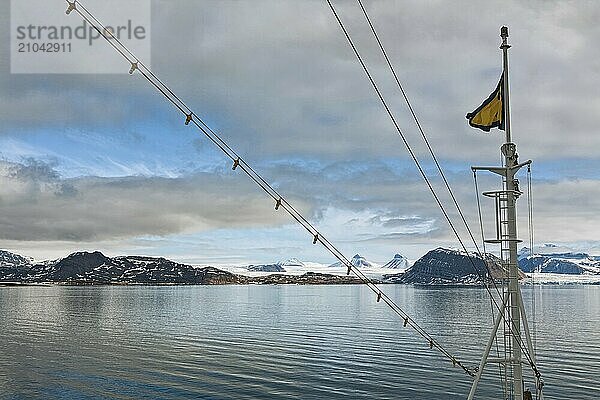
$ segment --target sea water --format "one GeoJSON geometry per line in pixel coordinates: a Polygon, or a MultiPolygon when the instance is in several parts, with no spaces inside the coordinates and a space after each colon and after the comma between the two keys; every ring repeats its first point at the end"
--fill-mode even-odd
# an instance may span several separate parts
{"type": "MultiPolygon", "coordinates": [[[[94,287],[38,286],[0,288],[0,399],[348,399],[465,399],[472,379],[407,327],[365,286],[268,286],[253,285],[247,286],[110,286],[94,287]]],[[[600,399],[600,286],[561,285],[553,286],[523,287],[523,295],[536,345],[539,367],[545,382],[545,399],[600,399]]],[[[385,285],[382,289],[459,360],[471,367],[477,366],[492,326],[489,294],[480,287],[417,287],[405,285],[385,285]]],[[[491,365],[487,367],[476,399],[501,399],[498,367],[491,365]]],[[[526,386],[533,388],[531,374],[526,374],[526,386]]]]}

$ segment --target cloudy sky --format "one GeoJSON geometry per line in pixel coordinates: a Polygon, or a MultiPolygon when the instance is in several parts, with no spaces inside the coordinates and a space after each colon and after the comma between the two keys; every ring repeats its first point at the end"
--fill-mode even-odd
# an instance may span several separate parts
{"type": "MultiPolygon", "coordinates": [[[[100,250],[109,255],[128,254],[158,255],[186,262],[217,264],[274,261],[294,257],[305,260],[333,262],[324,249],[311,245],[311,238],[285,214],[273,210],[274,204],[193,128],[184,126],[180,115],[137,74],[13,74],[10,67],[10,1],[2,0],[0,12],[0,231],[0,247],[40,259],[60,257],[74,250],[100,250]]],[[[325,0],[152,1],[151,68],[270,182],[348,256],[358,253],[375,262],[386,262],[397,252],[415,259],[434,247],[458,245],[344,38],[325,0]]],[[[501,131],[485,134],[468,126],[464,116],[492,92],[501,72],[499,26],[510,26],[512,129],[522,159],[533,159],[536,243],[559,243],[600,253],[600,139],[600,54],[596,49],[600,34],[600,3],[593,1],[420,1],[364,0],[398,73],[475,233],[479,234],[471,165],[491,165],[500,162],[501,131]]],[[[335,3],[404,130],[454,219],[456,215],[355,0],[339,0],[335,3]]],[[[520,207],[522,239],[528,240],[525,198],[520,207]]],[[[481,189],[494,189],[499,180],[481,175],[481,189]]],[[[483,201],[485,220],[493,220],[489,203],[483,201]]],[[[63,1],[46,2],[64,15],[63,1]]]]}

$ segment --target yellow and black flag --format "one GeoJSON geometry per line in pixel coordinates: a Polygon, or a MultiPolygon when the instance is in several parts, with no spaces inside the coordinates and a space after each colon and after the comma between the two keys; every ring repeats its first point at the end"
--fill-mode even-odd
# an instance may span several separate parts
{"type": "Polygon", "coordinates": [[[484,131],[489,132],[491,128],[497,127],[502,130],[505,130],[504,121],[504,107],[503,84],[503,77],[501,77],[497,87],[491,95],[474,111],[466,115],[470,126],[481,129],[484,131]]]}

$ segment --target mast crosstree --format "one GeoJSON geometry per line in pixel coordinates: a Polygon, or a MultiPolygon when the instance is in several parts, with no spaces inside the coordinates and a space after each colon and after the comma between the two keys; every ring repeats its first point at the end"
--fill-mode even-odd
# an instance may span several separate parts
{"type": "Polygon", "coordinates": [[[472,400],[486,365],[492,363],[498,363],[503,371],[504,398],[514,400],[526,399],[524,392],[522,342],[521,327],[523,327],[527,351],[527,361],[533,370],[538,398],[543,398],[541,391],[543,384],[535,365],[536,361],[519,284],[519,271],[517,255],[517,246],[520,241],[517,234],[516,202],[522,193],[519,189],[519,182],[516,175],[521,168],[531,164],[531,160],[519,164],[516,146],[512,141],[510,118],[508,49],[512,46],[508,44],[508,28],[504,26],[501,30],[502,43],[500,47],[503,53],[503,115],[506,138],[501,148],[504,166],[500,167],[472,167],[473,172],[488,171],[502,176],[503,190],[482,192],[484,196],[494,199],[496,216],[496,237],[485,242],[499,245],[503,268],[505,272],[501,307],[495,319],[493,329],[486,346],[467,400],[472,400]],[[497,340],[501,321],[503,324],[504,357],[493,358],[489,357],[493,343],[497,340]]]}

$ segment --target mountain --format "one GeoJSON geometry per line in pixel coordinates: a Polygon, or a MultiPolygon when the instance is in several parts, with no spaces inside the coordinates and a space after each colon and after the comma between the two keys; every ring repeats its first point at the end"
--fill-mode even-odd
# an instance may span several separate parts
{"type": "Polygon", "coordinates": [[[248,271],[273,272],[278,272],[282,273],[287,272],[288,269],[305,269],[305,264],[297,259],[293,258],[285,261],[282,261],[272,264],[250,265],[247,267],[248,271]]]}
{"type": "Polygon", "coordinates": [[[281,263],[277,263],[273,264],[253,265],[251,265],[247,266],[248,271],[269,272],[286,272],[285,268],[282,267],[281,263]]]}
{"type": "MultiPolygon", "coordinates": [[[[60,259],[35,263],[32,259],[0,249],[0,284],[29,283],[58,283],[80,285],[109,284],[149,284],[153,285],[170,284],[282,284],[286,283],[305,284],[360,283],[325,272],[330,267],[342,267],[341,262],[328,266],[312,263],[303,263],[295,258],[271,264],[249,265],[246,270],[266,272],[272,274],[257,276],[247,276],[211,267],[199,267],[178,263],[161,257],[129,256],[109,257],[99,252],[77,252],[60,259]]],[[[489,254],[483,259],[475,253],[466,253],[456,250],[438,248],[427,253],[408,268],[406,259],[397,253],[384,267],[388,269],[398,269],[398,273],[383,275],[384,282],[391,283],[424,284],[471,284],[480,282],[480,276],[487,274],[486,265],[494,279],[501,279],[505,274],[499,258],[489,254]]],[[[569,275],[572,282],[582,282],[578,275],[588,280],[600,279],[600,257],[552,245],[543,245],[532,257],[526,247],[519,251],[519,267],[526,272],[534,271],[564,275],[563,281],[569,275]]],[[[381,279],[385,269],[357,254],[350,261],[358,268],[376,268],[366,272],[380,271],[376,279],[381,279]]]]}
{"type": "Polygon", "coordinates": [[[524,246],[519,252],[519,266],[522,271],[530,273],[533,272],[578,275],[600,275],[600,257],[596,256],[592,256],[584,252],[569,251],[569,249],[559,247],[555,245],[546,244],[540,248],[534,248],[534,254],[530,256],[530,250],[524,246]]]}
{"type": "MultiPolygon", "coordinates": [[[[60,259],[35,264],[30,259],[4,251],[0,251],[0,283],[57,283],[77,285],[114,284],[148,284],[152,285],[175,284],[179,285],[194,284],[206,285],[223,284],[360,284],[359,278],[311,272],[307,272],[301,275],[287,275],[279,273],[256,277],[249,277],[235,274],[212,267],[196,267],[157,257],[129,256],[109,257],[99,252],[77,252],[60,259]]],[[[295,259],[291,259],[280,263],[251,266],[266,272],[270,268],[281,269],[285,266],[291,268],[303,268],[305,264],[295,259]]]]}
{"type": "Polygon", "coordinates": [[[490,254],[486,255],[485,261],[476,253],[466,253],[462,251],[442,248],[438,248],[428,252],[403,273],[388,275],[384,275],[384,281],[397,283],[418,284],[471,284],[481,282],[481,277],[487,275],[486,262],[493,278],[495,279],[501,279],[504,274],[499,258],[490,254]]]}
{"type": "Polygon", "coordinates": [[[391,260],[383,266],[383,268],[392,269],[399,269],[404,270],[408,268],[408,260],[403,256],[399,254],[396,254],[392,260],[391,260]]]}
{"type": "MultiPolygon", "coordinates": [[[[370,268],[377,267],[379,266],[368,261],[363,257],[356,253],[350,261],[352,265],[358,268],[370,268]]],[[[340,262],[336,262],[336,263],[329,265],[329,267],[346,267],[340,262]]]]}
{"type": "Polygon", "coordinates": [[[30,265],[33,263],[33,259],[31,258],[24,257],[20,255],[4,250],[0,250],[0,267],[14,267],[30,265]]]}
{"type": "Polygon", "coordinates": [[[305,263],[295,258],[292,258],[285,261],[279,263],[282,267],[299,268],[303,268],[305,267],[305,263]]]}
{"type": "Polygon", "coordinates": [[[21,281],[23,277],[27,275],[32,266],[33,260],[5,250],[0,250],[0,282],[16,282],[21,281]]]}
{"type": "Polygon", "coordinates": [[[57,282],[75,284],[217,284],[246,283],[246,278],[212,267],[197,268],[189,265],[177,263],[163,258],[132,256],[125,256],[110,258],[99,252],[76,252],[64,258],[33,265],[26,265],[20,266],[19,274],[14,274],[15,268],[7,267],[3,262],[0,271],[0,282],[19,282],[30,283],[57,282]]]}
{"type": "Polygon", "coordinates": [[[80,280],[104,281],[104,279],[98,279],[99,277],[108,276],[108,274],[98,274],[102,267],[107,266],[112,264],[112,260],[101,253],[96,251],[91,253],[85,252],[76,252],[54,262],[39,265],[32,268],[32,273],[37,277],[42,278],[46,281],[53,281],[58,282],[81,279],[80,280]]]}

